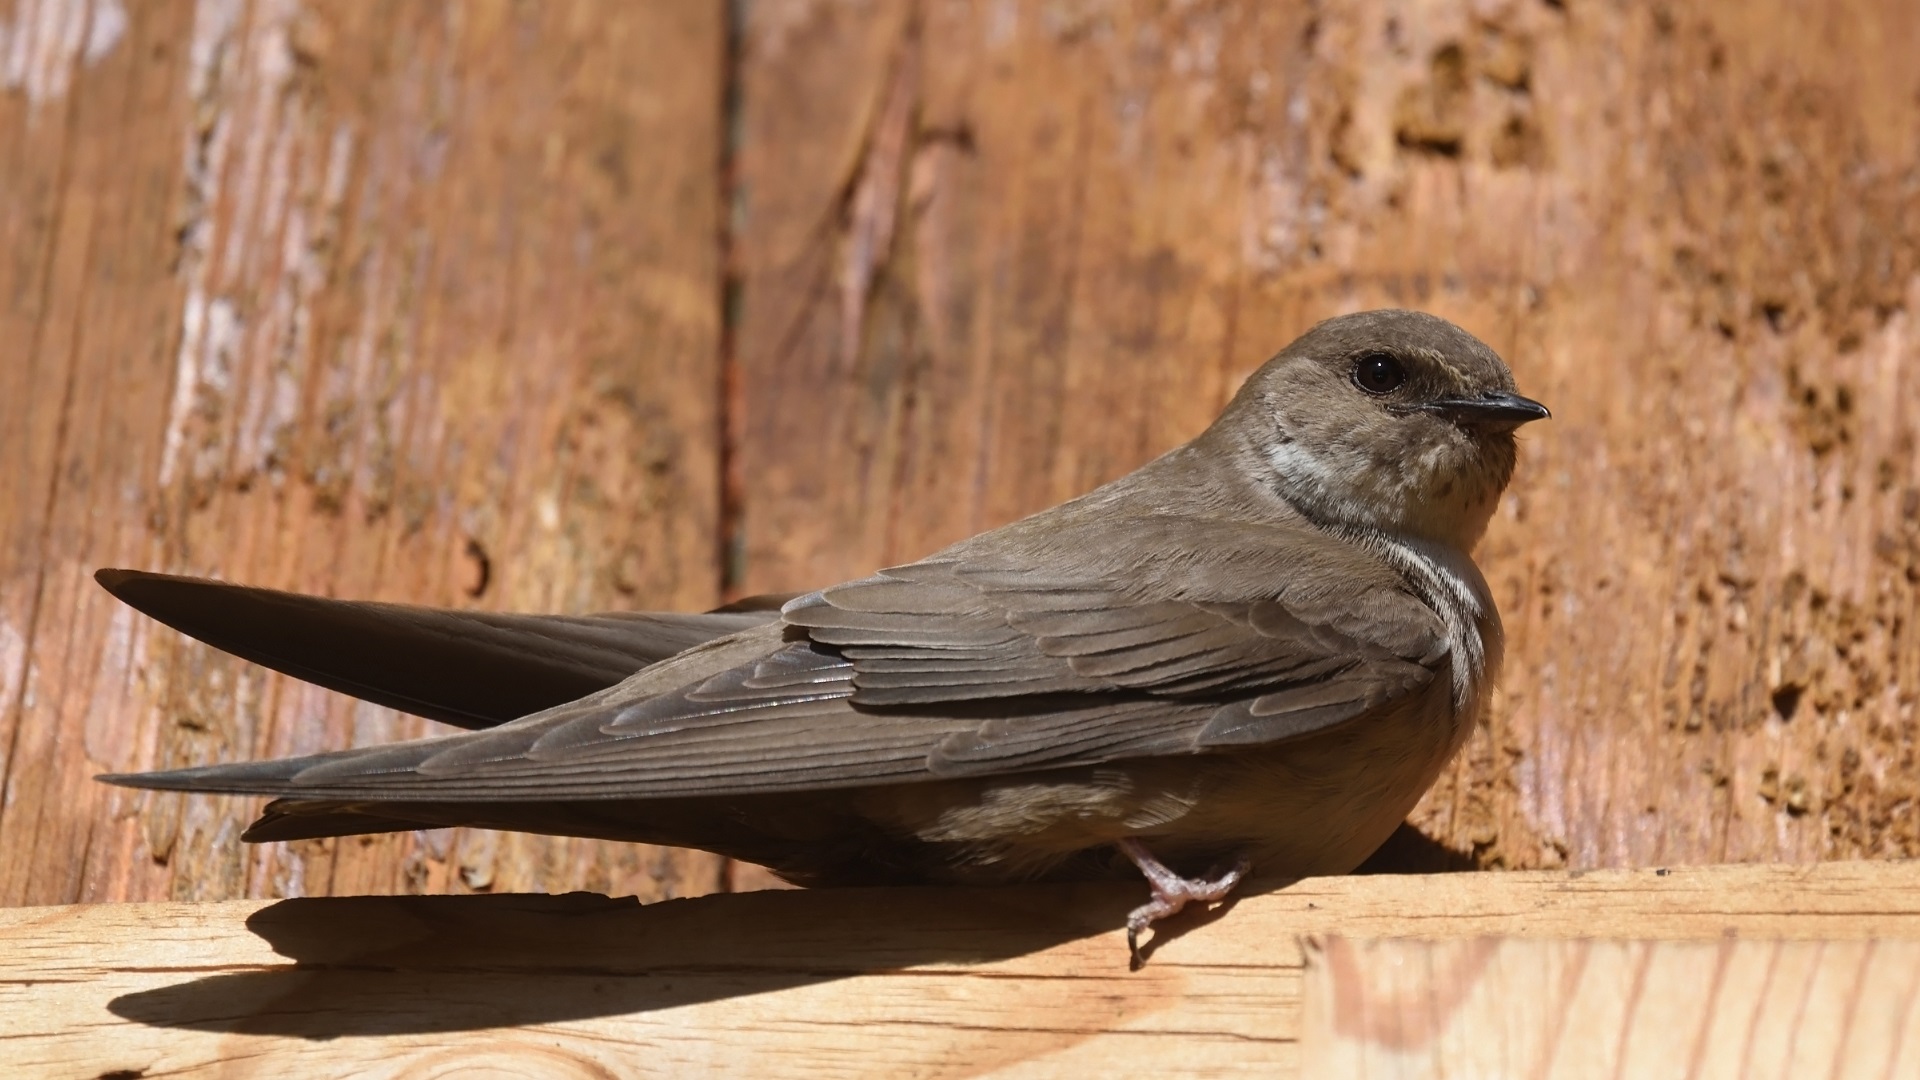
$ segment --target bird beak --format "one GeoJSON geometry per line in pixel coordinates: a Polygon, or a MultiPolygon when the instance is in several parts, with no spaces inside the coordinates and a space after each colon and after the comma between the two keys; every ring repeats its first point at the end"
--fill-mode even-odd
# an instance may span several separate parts
{"type": "Polygon", "coordinates": [[[1425,410],[1442,416],[1457,423],[1519,425],[1536,420],[1549,418],[1552,414],[1545,406],[1531,399],[1509,392],[1500,392],[1474,398],[1446,399],[1429,402],[1420,407],[1425,410]]]}

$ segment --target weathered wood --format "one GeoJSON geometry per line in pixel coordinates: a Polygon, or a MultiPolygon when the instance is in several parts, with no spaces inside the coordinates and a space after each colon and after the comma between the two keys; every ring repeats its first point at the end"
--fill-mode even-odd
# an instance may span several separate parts
{"type": "Polygon", "coordinates": [[[1920,765],[1912,736],[1920,674],[1920,476],[1916,472],[1920,196],[1910,0],[1700,0],[1651,6],[1529,0],[1355,0],[1348,4],[775,0],[747,4],[732,64],[724,4],[385,6],[297,0],[18,0],[0,11],[0,767],[0,902],[588,885],[666,895],[719,885],[715,859],[482,833],[247,849],[232,842],[248,805],[102,792],[91,772],[376,742],[421,728],[220,658],[118,610],[84,577],[95,565],[129,563],[343,595],[523,608],[697,606],[715,598],[725,548],[734,591],[810,587],[904,559],[1084,490],[1196,432],[1263,356],[1317,317],[1360,306],[1408,303],[1459,319],[1498,346],[1558,418],[1527,436],[1521,473],[1481,554],[1510,626],[1506,687],[1494,717],[1415,819],[1444,848],[1485,866],[1596,865],[1920,855],[1920,765]]]}
{"type": "Polygon", "coordinates": [[[610,845],[459,832],[248,849],[235,841],[251,802],[143,796],[92,784],[94,772],[299,752],[413,736],[428,727],[216,655],[119,607],[88,578],[95,566],[131,565],[336,595],[521,609],[698,608],[718,598],[718,184],[724,12],[710,4],[406,5],[21,0],[0,25],[0,473],[0,903],[349,892],[595,887],[666,897],[715,888],[722,869],[716,857],[610,845]]]}
{"type": "Polygon", "coordinates": [[[1726,1075],[1751,1031],[1750,1075],[1893,1075],[1876,1064],[1920,1051],[1912,961],[1920,958],[1920,863],[1837,863],[1810,868],[1725,867],[1652,872],[1552,872],[1318,879],[1243,898],[1226,910],[1179,920],[1141,973],[1128,973],[1120,919],[1141,894],[1139,886],[814,891],[707,897],[643,906],[598,896],[341,898],[0,910],[0,1047],[13,1075],[442,1075],[487,1067],[499,1075],[624,1076],[716,1071],[753,1076],[1046,1075],[1267,1076],[1592,1075],[1592,1062],[1636,1062],[1674,1046],[1708,1064],[1691,1075],[1726,1075]],[[1560,1038],[1553,1070],[1531,1072],[1550,1037],[1560,1038]]]}
{"type": "Polygon", "coordinates": [[[1110,2],[1063,5],[850,0],[754,4],[744,43],[738,452],[744,589],[810,587],[909,559],[1112,478],[1201,429],[1246,372],[1318,317],[1389,303],[1454,317],[1495,345],[1557,418],[1526,433],[1520,474],[1480,554],[1510,630],[1505,689],[1492,722],[1415,816],[1428,835],[1485,866],[1576,866],[1920,855],[1920,768],[1912,735],[1920,668],[1920,481],[1915,457],[1920,347],[1920,127],[1912,122],[1920,28],[1908,0],[1714,0],[1654,5],[1516,0],[1357,0],[1342,5],[1110,2]]]}

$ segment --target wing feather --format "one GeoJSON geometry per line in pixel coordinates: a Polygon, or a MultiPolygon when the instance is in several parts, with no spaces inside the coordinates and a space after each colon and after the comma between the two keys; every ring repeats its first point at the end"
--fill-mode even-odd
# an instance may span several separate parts
{"type": "MultiPolygon", "coordinates": [[[[1445,626],[1397,573],[1358,549],[1306,542],[1302,529],[1248,528],[1196,521],[1190,547],[1214,550],[1236,573],[1186,576],[1145,561],[1122,573],[1068,545],[971,553],[965,543],[942,556],[795,599],[782,608],[782,623],[745,629],[641,670],[617,685],[490,730],[444,739],[301,759],[116,778],[140,786],[255,792],[323,799],[500,801],[664,797],[816,789],[1053,768],[1276,742],[1327,730],[1431,684],[1450,662],[1445,626]]],[[[1115,548],[1149,560],[1155,548],[1108,535],[1115,548]]],[[[1152,521],[1142,535],[1159,543],[1171,527],[1152,521]]]]}

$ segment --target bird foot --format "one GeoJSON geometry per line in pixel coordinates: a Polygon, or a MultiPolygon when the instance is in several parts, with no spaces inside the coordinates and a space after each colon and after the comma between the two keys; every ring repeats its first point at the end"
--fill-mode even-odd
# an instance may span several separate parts
{"type": "Polygon", "coordinates": [[[1137,866],[1146,878],[1152,891],[1152,901],[1131,911],[1126,922],[1131,970],[1140,970],[1145,961],[1139,945],[1139,934],[1155,922],[1178,912],[1191,902],[1213,902],[1223,899],[1249,872],[1251,863],[1244,855],[1225,875],[1212,879],[1191,879],[1180,876],[1152,855],[1141,841],[1129,838],[1116,842],[1117,848],[1137,866]]]}

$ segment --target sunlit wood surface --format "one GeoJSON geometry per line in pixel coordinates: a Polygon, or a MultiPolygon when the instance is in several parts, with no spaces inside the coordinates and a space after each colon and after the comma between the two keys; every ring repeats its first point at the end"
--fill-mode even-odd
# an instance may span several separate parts
{"type": "Polygon", "coordinates": [[[640,904],[593,895],[345,898],[24,908],[0,912],[0,1054],[11,1076],[766,1076],[1543,1077],[1908,1077],[1920,1066],[1920,863],[1894,862],[1588,873],[1530,872],[1313,879],[1174,922],[1142,971],[1129,973],[1119,922],[1142,893],[1134,886],[774,892],[640,904]]]}

